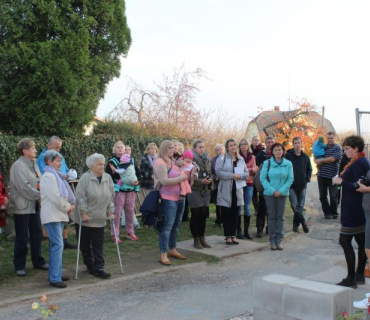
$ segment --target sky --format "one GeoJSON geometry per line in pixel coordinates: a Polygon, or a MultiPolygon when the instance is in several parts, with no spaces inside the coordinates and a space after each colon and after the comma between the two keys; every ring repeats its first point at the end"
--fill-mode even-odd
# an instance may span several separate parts
{"type": "Polygon", "coordinates": [[[103,117],[117,105],[127,94],[128,76],[147,89],[154,89],[154,82],[160,82],[163,74],[172,75],[172,69],[184,65],[188,72],[199,67],[206,71],[209,80],[202,80],[199,85],[201,91],[198,95],[197,104],[200,109],[222,108],[239,119],[257,116],[257,106],[269,111],[275,106],[280,106],[280,110],[289,110],[289,99],[306,98],[320,109],[325,105],[325,117],[331,121],[338,132],[356,129],[355,108],[370,112],[370,0],[308,0],[232,0],[228,1],[214,0],[126,0],[126,13],[133,40],[127,58],[122,58],[121,76],[110,83],[104,98],[100,102],[97,115],[103,117]]]}

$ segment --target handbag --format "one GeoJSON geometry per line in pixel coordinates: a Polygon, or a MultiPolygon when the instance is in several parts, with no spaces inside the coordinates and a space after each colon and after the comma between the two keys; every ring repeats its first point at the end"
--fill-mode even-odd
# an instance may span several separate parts
{"type": "MultiPolygon", "coordinates": [[[[264,190],[264,188],[262,184],[260,178],[260,174],[263,166],[263,162],[260,167],[260,170],[254,175],[253,180],[254,186],[255,186],[257,191],[259,192],[263,192],[264,190]]],[[[270,171],[271,162],[272,161],[268,160],[267,178],[267,181],[270,182],[268,175],[269,169],[270,171]]]]}

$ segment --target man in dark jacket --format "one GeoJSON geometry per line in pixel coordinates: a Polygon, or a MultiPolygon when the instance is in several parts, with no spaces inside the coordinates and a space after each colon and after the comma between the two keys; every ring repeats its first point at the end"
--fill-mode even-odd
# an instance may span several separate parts
{"type": "MultiPolygon", "coordinates": [[[[257,234],[257,238],[261,238],[263,234],[263,229],[265,225],[265,219],[267,215],[267,208],[263,192],[259,192],[259,203],[257,215],[256,220],[257,234]]],[[[259,152],[259,153],[256,157],[256,164],[261,170],[261,166],[265,160],[270,159],[271,155],[271,149],[272,145],[276,142],[272,136],[267,136],[265,142],[266,148],[259,152]]],[[[268,230],[266,226],[266,233],[268,233],[268,230]]]]}
{"type": "Polygon", "coordinates": [[[293,231],[298,232],[299,225],[301,224],[304,232],[308,234],[309,229],[303,215],[303,211],[305,200],[307,183],[311,181],[312,169],[310,158],[302,151],[302,141],[300,137],[294,137],[293,140],[293,149],[288,150],[285,157],[293,163],[294,181],[290,188],[290,193],[289,197],[292,209],[294,213],[293,226],[293,231]]]}

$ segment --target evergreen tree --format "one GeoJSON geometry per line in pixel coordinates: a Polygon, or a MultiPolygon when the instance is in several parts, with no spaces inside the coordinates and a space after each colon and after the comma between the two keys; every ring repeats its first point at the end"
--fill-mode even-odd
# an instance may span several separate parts
{"type": "Polygon", "coordinates": [[[0,6],[0,131],[19,135],[34,134],[50,135],[54,134],[67,135],[83,132],[83,126],[91,121],[96,111],[99,101],[104,95],[107,85],[114,77],[118,77],[121,65],[120,58],[126,55],[131,43],[131,34],[126,21],[124,0],[1,0],[0,6]]]}

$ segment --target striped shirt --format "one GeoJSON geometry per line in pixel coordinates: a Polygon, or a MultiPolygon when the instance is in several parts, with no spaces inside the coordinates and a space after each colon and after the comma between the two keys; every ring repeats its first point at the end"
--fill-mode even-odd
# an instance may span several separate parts
{"type": "Polygon", "coordinates": [[[318,175],[318,177],[328,178],[332,178],[339,174],[339,168],[342,155],[342,151],[339,145],[335,144],[331,146],[327,145],[329,146],[325,149],[325,153],[324,157],[326,158],[333,157],[337,160],[333,163],[324,163],[320,168],[318,175]]]}

